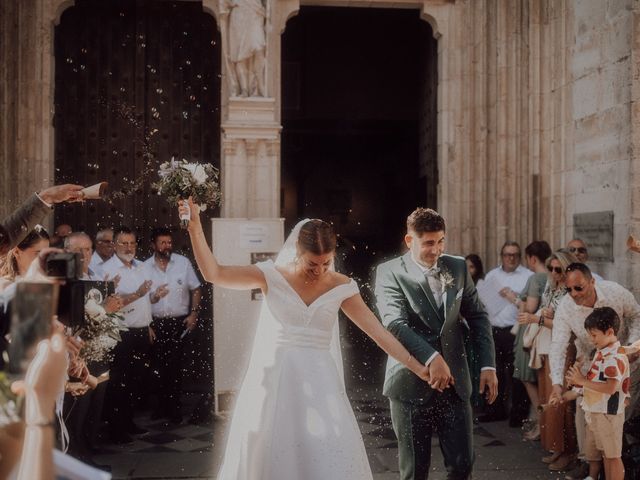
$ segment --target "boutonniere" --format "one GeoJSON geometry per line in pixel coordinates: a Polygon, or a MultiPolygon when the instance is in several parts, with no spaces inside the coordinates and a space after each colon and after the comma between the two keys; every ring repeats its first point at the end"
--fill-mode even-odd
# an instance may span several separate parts
{"type": "Polygon", "coordinates": [[[440,271],[439,276],[443,294],[449,287],[452,287],[454,283],[454,278],[450,271],[446,269],[442,268],[440,271]]]}

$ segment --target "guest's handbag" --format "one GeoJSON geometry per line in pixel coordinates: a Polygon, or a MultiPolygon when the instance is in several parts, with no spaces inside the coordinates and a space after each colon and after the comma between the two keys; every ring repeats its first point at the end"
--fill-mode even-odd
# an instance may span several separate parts
{"type": "Polygon", "coordinates": [[[531,323],[527,325],[527,326],[523,335],[523,347],[526,349],[530,349],[532,346],[540,330],[540,326],[536,323],[531,323]]]}

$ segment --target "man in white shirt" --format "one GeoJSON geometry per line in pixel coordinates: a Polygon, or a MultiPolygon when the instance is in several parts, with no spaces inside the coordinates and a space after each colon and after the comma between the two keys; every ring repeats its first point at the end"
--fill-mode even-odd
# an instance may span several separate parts
{"type": "Polygon", "coordinates": [[[151,319],[151,304],[158,301],[168,293],[166,287],[160,287],[150,293],[152,284],[148,270],[143,263],[135,259],[137,244],[136,234],[128,227],[120,227],[114,231],[115,255],[103,265],[103,271],[110,278],[119,278],[116,292],[121,298],[124,306],[121,311],[128,330],[121,333],[122,340],[113,350],[113,360],[110,371],[110,380],[108,389],[109,407],[107,414],[111,442],[117,443],[128,443],[133,439],[128,435],[146,433],[134,424],[133,419],[134,407],[146,379],[148,353],[153,337],[153,332],[150,327],[151,319]]]}
{"type": "Polygon", "coordinates": [[[104,279],[104,271],[103,273],[104,264],[112,258],[114,254],[113,230],[110,228],[104,229],[97,232],[95,239],[95,250],[91,258],[89,267],[96,278],[104,279]]]}
{"type": "MultiPolygon", "coordinates": [[[[610,307],[615,310],[621,321],[618,338],[623,346],[640,339],[640,308],[632,293],[617,283],[609,281],[595,281],[589,268],[584,263],[572,263],[567,267],[565,284],[569,294],[560,301],[553,319],[552,340],[549,356],[552,385],[551,397],[560,402],[564,382],[566,353],[572,333],[576,336],[575,343],[578,359],[582,358],[582,373],[586,374],[589,368],[589,361],[593,347],[589,333],[584,326],[585,319],[595,308],[610,307]]],[[[582,408],[576,408],[576,425],[579,447],[582,454],[586,425],[582,408]]],[[[637,397],[638,369],[635,361],[636,355],[630,355],[629,359],[631,363],[632,395],[631,412],[637,397]]]]}
{"type": "MultiPolygon", "coordinates": [[[[486,277],[486,281],[494,281],[502,286],[499,294],[511,302],[490,319],[496,352],[496,366],[499,390],[498,397],[495,403],[487,407],[483,416],[479,417],[479,421],[486,422],[504,420],[508,417],[507,406],[509,398],[513,396],[514,341],[516,337],[510,332],[517,321],[518,309],[518,297],[525,287],[528,278],[534,273],[521,265],[521,250],[519,244],[513,241],[507,241],[502,247],[500,254],[501,258],[501,265],[490,271],[486,277]]],[[[512,416],[511,423],[515,425],[523,420],[512,416]]],[[[521,396],[526,397],[526,393],[522,392],[521,396]]],[[[511,412],[515,415],[514,408],[511,412]]],[[[523,386],[520,390],[524,390],[523,386]]]]}
{"type": "Polygon", "coordinates": [[[153,282],[152,288],[166,287],[168,294],[152,305],[153,329],[156,339],[153,350],[154,366],[159,378],[159,406],[152,416],[156,418],[169,418],[174,424],[181,421],[181,340],[185,335],[196,327],[201,298],[200,282],[191,263],[186,257],[172,252],[172,236],[169,228],[158,228],[153,230],[151,240],[154,255],[145,261],[145,265],[153,282]]]}

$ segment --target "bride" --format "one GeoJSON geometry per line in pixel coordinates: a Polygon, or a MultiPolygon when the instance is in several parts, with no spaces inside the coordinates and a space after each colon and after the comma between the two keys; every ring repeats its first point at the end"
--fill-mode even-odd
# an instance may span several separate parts
{"type": "MultiPolygon", "coordinates": [[[[236,289],[262,289],[264,299],[248,369],[238,396],[230,427],[224,459],[218,478],[222,480],[280,480],[287,479],[324,480],[328,479],[371,480],[372,476],[362,438],[345,390],[339,344],[337,316],[339,308],[387,353],[400,361],[423,380],[428,381],[428,369],[414,358],[381,324],[361,298],[357,285],[352,279],[333,270],[336,237],[331,226],[322,220],[303,220],[296,225],[275,262],[268,261],[248,266],[221,266],[216,260],[206,242],[200,221],[198,207],[189,200],[191,215],[188,229],[197,263],[205,279],[221,287],[236,289]]],[[[185,214],[186,208],[180,205],[180,212],[185,214]]]]}

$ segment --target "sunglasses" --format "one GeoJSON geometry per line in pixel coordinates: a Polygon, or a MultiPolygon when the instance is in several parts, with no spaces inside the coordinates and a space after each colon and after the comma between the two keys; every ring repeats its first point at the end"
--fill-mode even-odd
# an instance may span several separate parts
{"type": "Polygon", "coordinates": [[[563,269],[561,267],[557,267],[547,266],[548,271],[553,273],[554,272],[559,275],[563,273],[563,269]]]}
{"type": "Polygon", "coordinates": [[[572,253],[579,253],[583,254],[587,253],[587,248],[585,247],[570,247],[569,250],[572,253]]]}
{"type": "Polygon", "coordinates": [[[565,289],[566,293],[570,294],[573,288],[576,292],[581,292],[586,288],[583,286],[577,286],[573,287],[566,287],[565,289]]]}

